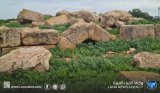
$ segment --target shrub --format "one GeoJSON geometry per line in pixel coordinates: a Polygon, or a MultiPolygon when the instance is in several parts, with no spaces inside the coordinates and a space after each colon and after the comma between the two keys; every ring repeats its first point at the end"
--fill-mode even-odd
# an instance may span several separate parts
{"type": "Polygon", "coordinates": [[[128,12],[131,14],[132,14],[133,17],[142,18],[146,19],[147,20],[153,20],[153,17],[148,14],[147,12],[143,12],[139,9],[134,9],[128,12]]]}

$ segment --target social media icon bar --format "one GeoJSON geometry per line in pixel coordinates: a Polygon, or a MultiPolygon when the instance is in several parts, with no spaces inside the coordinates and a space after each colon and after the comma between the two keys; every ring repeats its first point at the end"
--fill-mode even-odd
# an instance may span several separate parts
{"type": "Polygon", "coordinates": [[[66,84],[61,84],[60,86],[60,90],[66,90],[66,84]]]}
{"type": "Polygon", "coordinates": [[[45,84],[44,87],[45,90],[50,90],[51,89],[51,85],[49,84],[45,84]]]}
{"type": "Polygon", "coordinates": [[[157,86],[157,82],[153,80],[149,80],[147,83],[147,88],[150,90],[156,90],[157,86]]]}
{"type": "Polygon", "coordinates": [[[58,85],[57,84],[53,84],[52,87],[53,90],[58,90],[58,85]]]}

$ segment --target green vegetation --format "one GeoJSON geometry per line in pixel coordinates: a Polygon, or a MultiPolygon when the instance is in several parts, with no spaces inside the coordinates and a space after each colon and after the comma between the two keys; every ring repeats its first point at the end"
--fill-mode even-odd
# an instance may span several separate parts
{"type": "Polygon", "coordinates": [[[147,13],[148,12],[143,12],[139,9],[134,9],[128,12],[134,16],[132,17],[143,18],[147,20],[152,20],[154,18],[147,13]]]}
{"type": "Polygon", "coordinates": [[[62,25],[59,24],[52,26],[46,26],[45,25],[43,26],[38,27],[41,29],[54,29],[61,33],[62,32],[66,30],[70,27],[70,24],[66,24],[62,25]]]}
{"type": "Polygon", "coordinates": [[[96,91],[96,89],[103,91],[107,90],[108,83],[109,84],[110,84],[114,81],[118,81],[117,77],[119,72],[122,71],[135,71],[139,70],[144,71],[148,71],[160,73],[160,69],[142,69],[135,67],[131,66],[133,55],[124,56],[126,55],[122,53],[125,51],[129,50],[129,48],[133,47],[137,49],[137,52],[146,51],[160,53],[160,39],[155,39],[147,38],[139,40],[127,41],[117,40],[109,42],[98,42],[95,44],[89,43],[85,43],[79,44],[75,50],[70,50],[64,51],[57,47],[50,50],[53,56],[52,57],[50,61],[50,70],[47,72],[41,72],[41,73],[34,71],[29,70],[25,71],[15,71],[15,73],[11,74],[1,74],[0,77],[0,83],[3,83],[3,80],[10,81],[14,84],[43,85],[45,81],[45,83],[55,83],[60,84],[65,83],[67,86],[68,91],[73,91],[69,93],[71,93],[74,91],[85,90],[92,91],[96,91]],[[114,56],[106,56],[106,51],[113,51],[117,53],[119,53],[114,56]],[[70,62],[66,62],[65,58],[70,58],[73,60],[70,62]],[[77,87],[80,86],[82,87],[77,87]]]}
{"type": "Polygon", "coordinates": [[[6,20],[0,20],[0,26],[4,26],[12,28],[19,28],[27,26],[28,25],[21,25],[20,23],[16,22],[16,19],[10,19],[6,20]],[[12,22],[13,21],[15,22],[12,22]]]}
{"type": "Polygon", "coordinates": [[[4,25],[4,26],[11,28],[19,28],[24,27],[26,26],[19,24],[21,23],[8,23],[4,25]]]}
{"type": "Polygon", "coordinates": [[[44,19],[47,20],[53,17],[52,15],[46,15],[45,14],[44,19]]]}
{"type": "Polygon", "coordinates": [[[120,35],[118,34],[120,33],[118,28],[114,28],[110,30],[106,30],[111,34],[116,35],[120,35]]]}
{"type": "Polygon", "coordinates": [[[160,24],[160,21],[155,21],[151,20],[153,21],[146,20],[142,20],[140,21],[133,21],[125,23],[128,25],[133,25],[146,24],[160,24]]]}

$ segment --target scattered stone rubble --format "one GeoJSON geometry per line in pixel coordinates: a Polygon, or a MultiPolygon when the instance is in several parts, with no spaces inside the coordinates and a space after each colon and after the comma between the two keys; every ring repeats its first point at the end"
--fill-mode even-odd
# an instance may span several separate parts
{"type": "MultiPolygon", "coordinates": [[[[148,37],[156,38],[160,38],[160,24],[152,25],[154,24],[144,25],[124,25],[130,21],[138,21],[145,20],[142,18],[133,18],[131,14],[125,11],[120,10],[116,10],[108,12],[104,14],[98,14],[89,11],[83,10],[76,12],[61,11],[51,18],[46,21],[43,14],[29,10],[24,9],[18,14],[17,18],[18,22],[22,24],[31,24],[32,28],[19,28],[19,29],[4,27],[0,27],[0,52],[7,55],[0,57],[0,72],[10,72],[14,71],[18,69],[23,69],[23,70],[31,68],[40,71],[45,71],[49,70],[49,61],[51,57],[51,53],[47,49],[54,48],[57,44],[62,50],[71,49],[75,49],[77,44],[82,43],[87,40],[90,40],[98,42],[104,42],[117,39],[116,35],[111,34],[103,29],[110,29],[113,27],[118,27],[120,30],[119,38],[123,40],[131,40],[143,38],[148,37]],[[61,33],[53,29],[39,29],[38,26],[45,26],[43,25],[49,26],[68,24],[72,25],[65,31],[61,33]]],[[[147,52],[142,52],[135,55],[133,61],[133,65],[143,68],[160,68],[160,54],[151,53],[147,52]]],[[[120,73],[120,79],[135,80],[140,80],[145,81],[152,78],[157,80],[160,76],[159,74],[149,72],[137,71],[124,71],[120,73]]],[[[125,54],[132,54],[136,52],[136,48],[130,48],[125,54]]],[[[114,52],[108,52],[108,54],[117,54],[114,52]]],[[[66,58],[67,61],[71,61],[72,59],[66,58]]]]}

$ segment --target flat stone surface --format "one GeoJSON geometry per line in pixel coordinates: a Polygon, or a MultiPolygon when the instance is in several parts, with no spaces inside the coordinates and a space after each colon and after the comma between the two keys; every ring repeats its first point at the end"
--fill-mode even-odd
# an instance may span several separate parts
{"type": "Polygon", "coordinates": [[[25,45],[50,45],[57,44],[59,40],[59,35],[57,31],[56,30],[46,29],[48,30],[33,31],[21,31],[21,36],[22,44],[25,45]]]}
{"type": "Polygon", "coordinates": [[[64,50],[69,49],[75,49],[76,47],[76,45],[71,42],[66,38],[61,36],[59,43],[59,47],[64,50]]]}
{"type": "Polygon", "coordinates": [[[24,9],[21,11],[20,12],[17,17],[17,20],[21,23],[25,24],[26,23],[39,22],[45,21],[44,20],[44,15],[40,13],[29,10],[25,9],[24,9]]]}
{"type": "Polygon", "coordinates": [[[133,65],[135,65],[142,68],[160,68],[160,54],[145,52],[141,52],[139,53],[135,55],[134,54],[133,61],[133,65]]]}
{"type": "Polygon", "coordinates": [[[90,39],[94,41],[100,41],[104,42],[103,41],[105,42],[111,40],[111,35],[106,31],[102,28],[94,23],[87,23],[81,22],[83,23],[76,23],[73,25],[67,30],[62,33],[62,36],[66,38],[70,41],[76,45],[83,42],[84,41],[90,39]]]}
{"type": "Polygon", "coordinates": [[[121,25],[120,32],[120,39],[125,40],[131,40],[143,38],[149,37],[154,38],[155,36],[154,29],[154,25],[123,25],[122,27],[121,25]]]}
{"type": "Polygon", "coordinates": [[[37,46],[36,47],[20,48],[12,51],[8,54],[1,57],[0,58],[0,72],[10,72],[20,69],[24,70],[33,68],[34,69],[40,71],[45,71],[49,70],[49,61],[51,57],[52,56],[50,52],[43,47],[37,46]]]}
{"type": "Polygon", "coordinates": [[[160,24],[156,24],[155,26],[154,24],[155,36],[156,38],[160,38],[160,24]]]}
{"type": "Polygon", "coordinates": [[[20,39],[20,30],[16,29],[13,29],[5,27],[0,27],[0,48],[4,47],[8,47],[19,46],[21,42],[20,39]]]}
{"type": "MultiPolygon", "coordinates": [[[[21,46],[17,47],[14,47],[2,48],[1,51],[2,54],[6,54],[12,51],[13,50],[15,50],[20,48],[24,48],[33,47],[37,47],[35,46],[21,46]]],[[[55,45],[37,45],[45,48],[48,50],[52,48],[55,48],[55,45]]]]}
{"type": "Polygon", "coordinates": [[[160,74],[152,72],[138,71],[121,71],[119,74],[118,78],[121,80],[135,81],[139,81],[146,82],[149,80],[151,80],[160,81],[160,74]]]}

